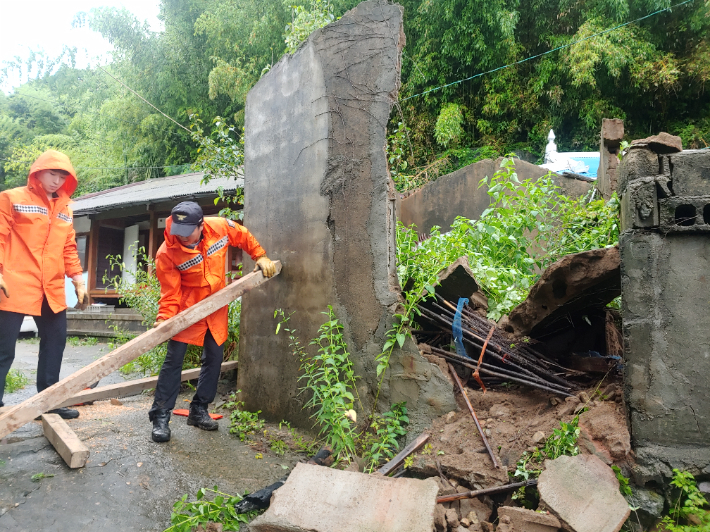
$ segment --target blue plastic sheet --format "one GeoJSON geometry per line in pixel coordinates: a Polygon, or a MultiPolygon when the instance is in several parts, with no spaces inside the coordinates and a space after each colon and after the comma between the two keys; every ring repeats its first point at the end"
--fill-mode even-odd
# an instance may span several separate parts
{"type": "Polygon", "coordinates": [[[456,312],[454,318],[452,328],[452,332],[456,349],[458,355],[470,358],[465,350],[463,342],[461,321],[462,311],[465,304],[469,302],[469,298],[459,298],[456,312]]]}

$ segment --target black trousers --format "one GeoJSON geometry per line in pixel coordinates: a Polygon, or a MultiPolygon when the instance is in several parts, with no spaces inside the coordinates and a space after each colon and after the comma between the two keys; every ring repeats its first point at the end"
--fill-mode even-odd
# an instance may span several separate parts
{"type": "MultiPolygon", "coordinates": [[[[160,371],[153,404],[149,412],[149,417],[152,422],[156,411],[163,410],[170,411],[174,409],[180,387],[182,366],[188,344],[170,339],[167,346],[167,354],[160,371]]],[[[202,363],[195,395],[193,397],[191,404],[205,407],[215,399],[223,356],[223,345],[217,345],[209,329],[204,339],[203,352],[201,358],[202,363]]]]}
{"type": "MultiPolygon", "coordinates": [[[[41,316],[34,316],[33,318],[37,326],[40,339],[36,386],[39,392],[58,382],[63,355],[66,343],[67,331],[67,325],[66,310],[57,313],[53,313],[45,297],[41,309],[41,316]]],[[[15,357],[15,348],[25,314],[0,310],[0,406],[3,406],[4,383],[15,357]]]]}

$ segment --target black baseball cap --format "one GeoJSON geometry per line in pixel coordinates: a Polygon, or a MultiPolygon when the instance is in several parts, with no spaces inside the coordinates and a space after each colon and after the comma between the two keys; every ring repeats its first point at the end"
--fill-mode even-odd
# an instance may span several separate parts
{"type": "Polygon", "coordinates": [[[203,221],[203,212],[201,207],[195,202],[188,201],[180,203],[173,208],[171,212],[172,222],[170,234],[185,237],[190,236],[194,231],[203,221]]]}

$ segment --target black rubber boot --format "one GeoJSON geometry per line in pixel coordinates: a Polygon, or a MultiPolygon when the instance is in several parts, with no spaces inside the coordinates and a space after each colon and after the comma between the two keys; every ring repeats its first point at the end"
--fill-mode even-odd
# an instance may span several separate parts
{"type": "Polygon", "coordinates": [[[197,405],[191,404],[187,421],[188,426],[195,426],[203,430],[212,431],[218,429],[218,423],[210,417],[206,407],[201,405],[197,405]]]}
{"type": "Polygon", "coordinates": [[[66,419],[77,419],[80,415],[79,411],[65,407],[61,407],[56,409],[50,410],[48,413],[58,414],[61,418],[66,419]]]}
{"type": "Polygon", "coordinates": [[[168,442],[171,437],[171,431],[169,427],[169,423],[171,415],[171,411],[161,410],[155,412],[153,416],[153,423],[152,438],[154,442],[168,442]]]}

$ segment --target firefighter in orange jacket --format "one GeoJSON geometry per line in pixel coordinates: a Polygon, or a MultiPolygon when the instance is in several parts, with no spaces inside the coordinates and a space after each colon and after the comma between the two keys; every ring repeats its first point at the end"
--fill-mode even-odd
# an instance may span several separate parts
{"type": "MultiPolygon", "coordinates": [[[[15,346],[25,315],[33,316],[40,338],[36,385],[39,392],[58,382],[66,339],[66,316],[65,275],[72,278],[77,295],[79,308],[85,309],[88,304],[88,295],[82,277],[82,270],[77,251],[69,199],[78,184],[75,172],[67,156],[57,151],[49,150],[41,155],[31,166],[26,186],[3,191],[0,195],[0,407],[2,403],[5,379],[15,357],[15,346]]],[[[50,411],[66,419],[79,417],[79,412],[65,407],[50,411]]]]}
{"type": "MultiPolygon", "coordinates": [[[[166,221],[165,240],[156,254],[156,272],[161,285],[161,296],[156,324],[170,318],[226,286],[225,259],[229,246],[239,247],[249,254],[266,277],[275,275],[275,266],[263,249],[247,229],[232,221],[217,217],[203,218],[202,208],[194,202],[182,202],[173,208],[170,218],[166,221]]],[[[203,346],[202,364],[196,392],[191,402],[187,424],[206,430],[216,430],[219,426],[209,415],[207,407],[215,398],[223,355],[223,347],[228,335],[228,307],[226,306],[179,333],[168,342],[166,358],[160,371],[153,404],[149,412],[149,417],[153,424],[152,439],[156,442],[170,441],[169,420],[179,392],[183,360],[188,344],[203,346]]]]}

